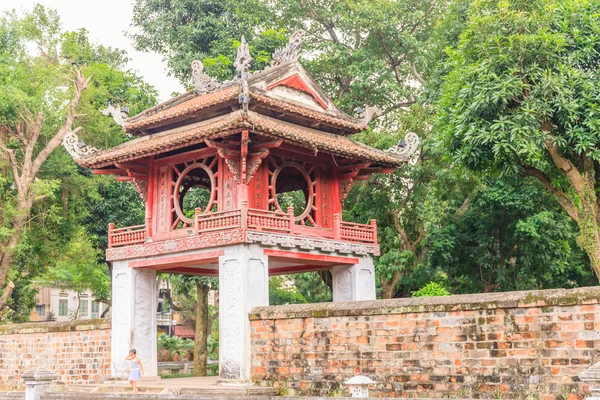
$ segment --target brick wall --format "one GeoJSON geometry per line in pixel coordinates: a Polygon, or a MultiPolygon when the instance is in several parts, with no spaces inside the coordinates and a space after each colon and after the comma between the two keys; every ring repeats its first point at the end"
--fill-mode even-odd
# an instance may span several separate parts
{"type": "Polygon", "coordinates": [[[50,322],[0,325],[0,389],[8,389],[22,386],[21,376],[23,372],[36,367],[42,367],[54,371],[59,377],[58,382],[68,384],[80,384],[94,382],[99,382],[110,375],[110,323],[104,320],[86,320],[70,322],[50,322]]]}
{"type": "Polygon", "coordinates": [[[558,399],[582,399],[588,388],[575,377],[594,362],[600,361],[600,288],[577,289],[466,295],[447,297],[265,307],[253,309],[250,315],[252,334],[252,375],[256,384],[280,386],[289,394],[322,395],[342,394],[344,380],[356,374],[364,374],[376,381],[374,396],[414,397],[558,399]]]}

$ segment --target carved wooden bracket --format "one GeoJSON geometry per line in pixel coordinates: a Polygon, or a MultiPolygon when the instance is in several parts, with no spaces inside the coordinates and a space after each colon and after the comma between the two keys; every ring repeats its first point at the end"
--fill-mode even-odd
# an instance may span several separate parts
{"type": "Polygon", "coordinates": [[[349,179],[339,180],[339,185],[340,201],[343,202],[347,196],[351,189],[354,183],[354,179],[352,178],[347,178],[349,179]]]}
{"type": "Polygon", "coordinates": [[[147,180],[141,180],[135,179],[131,181],[131,182],[136,191],[138,192],[142,200],[142,201],[146,202],[147,201],[148,189],[148,184],[147,180]]]}
{"type": "Polygon", "coordinates": [[[216,148],[219,156],[223,158],[233,175],[234,181],[239,184],[248,184],[252,179],[255,173],[258,169],[262,160],[268,156],[271,148],[279,147],[284,141],[280,139],[268,142],[262,142],[254,145],[250,145],[249,134],[247,130],[243,130],[239,150],[235,149],[232,145],[207,139],[205,143],[210,147],[216,148]]]}

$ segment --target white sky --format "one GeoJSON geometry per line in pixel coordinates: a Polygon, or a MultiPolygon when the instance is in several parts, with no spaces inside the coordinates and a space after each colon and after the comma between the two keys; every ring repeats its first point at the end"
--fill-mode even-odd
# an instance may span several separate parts
{"type": "Polygon", "coordinates": [[[133,0],[10,0],[0,0],[0,11],[16,9],[19,13],[32,9],[35,3],[39,3],[49,8],[57,10],[60,16],[64,29],[70,31],[85,27],[89,32],[90,40],[106,46],[115,47],[127,51],[130,61],[128,67],[136,71],[148,83],[154,86],[159,91],[159,101],[167,100],[174,91],[182,93],[184,89],[175,78],[167,76],[166,63],[162,62],[161,56],[155,53],[144,53],[134,50],[131,40],[124,35],[125,31],[130,32],[134,29],[130,26],[132,20],[133,0]]]}

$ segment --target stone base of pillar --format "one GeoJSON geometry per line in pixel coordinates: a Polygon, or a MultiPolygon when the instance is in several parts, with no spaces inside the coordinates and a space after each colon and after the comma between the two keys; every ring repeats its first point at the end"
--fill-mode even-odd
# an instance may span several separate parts
{"type": "Polygon", "coordinates": [[[21,377],[25,382],[26,387],[25,394],[25,400],[40,400],[43,394],[49,391],[50,387],[52,381],[57,379],[57,375],[50,371],[45,369],[33,369],[25,372],[21,377]]]}
{"type": "Polygon", "coordinates": [[[333,286],[333,302],[339,302],[361,300],[375,300],[376,296],[375,289],[375,273],[372,257],[362,257],[358,264],[350,266],[340,266],[332,268],[333,286]]]}
{"type": "Polygon", "coordinates": [[[268,257],[264,255],[258,246],[245,244],[228,247],[225,254],[219,258],[219,385],[250,385],[251,364],[250,343],[250,323],[247,315],[253,307],[262,306],[268,306],[268,257]]]}

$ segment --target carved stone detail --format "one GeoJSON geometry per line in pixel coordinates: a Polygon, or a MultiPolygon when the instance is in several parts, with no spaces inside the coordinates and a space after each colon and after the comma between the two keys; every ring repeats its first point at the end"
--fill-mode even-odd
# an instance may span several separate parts
{"type": "Polygon", "coordinates": [[[224,269],[220,275],[220,307],[222,307],[220,332],[222,332],[222,345],[221,349],[222,353],[220,357],[221,365],[220,377],[223,379],[240,379],[242,374],[242,367],[241,362],[243,355],[243,344],[244,340],[243,336],[244,320],[244,302],[242,298],[242,273],[239,259],[228,259],[219,267],[224,269]]]}
{"type": "Polygon", "coordinates": [[[142,180],[134,179],[131,183],[135,189],[139,194],[142,200],[142,201],[147,202],[148,183],[146,180],[142,180]]]}
{"type": "Polygon", "coordinates": [[[368,269],[360,269],[358,276],[358,284],[360,285],[360,289],[358,293],[358,300],[371,300],[375,299],[374,286],[374,279],[372,271],[368,269]]]}
{"type": "Polygon", "coordinates": [[[390,148],[386,151],[395,156],[403,159],[408,161],[418,148],[420,141],[418,136],[414,132],[410,132],[406,134],[404,141],[400,141],[397,145],[390,148]]]}
{"type": "Polygon", "coordinates": [[[276,50],[273,55],[271,66],[275,66],[281,64],[292,61],[297,61],[297,59],[303,43],[303,37],[306,33],[302,30],[297,30],[299,31],[294,32],[290,38],[286,47],[276,50]]]}
{"type": "MultiPolygon", "coordinates": [[[[112,326],[112,335],[115,337],[129,337],[128,329],[128,302],[127,298],[128,294],[127,290],[129,278],[127,273],[122,272],[115,275],[113,282],[113,304],[112,313],[113,317],[112,326]]],[[[127,368],[127,363],[123,361],[123,357],[115,357],[113,360],[113,371],[119,377],[126,374],[127,368]]],[[[114,343],[113,354],[127,354],[131,344],[127,341],[118,341],[114,343]]]]}
{"type": "Polygon", "coordinates": [[[208,94],[224,87],[232,85],[230,81],[222,82],[224,83],[219,82],[216,78],[210,76],[203,71],[204,67],[201,61],[196,60],[191,63],[192,75],[193,81],[195,89],[198,95],[208,94]]]}
{"type": "Polygon", "coordinates": [[[227,231],[212,233],[204,233],[201,235],[157,242],[146,243],[138,245],[111,248],[107,249],[106,255],[107,261],[111,261],[157,255],[197,249],[208,247],[212,247],[240,243],[244,241],[244,234],[241,228],[227,231]]]}
{"type": "Polygon", "coordinates": [[[72,131],[65,135],[62,144],[66,150],[73,158],[78,159],[84,158],[92,155],[100,151],[100,150],[94,147],[86,145],[83,141],[80,141],[77,135],[74,131],[72,131]]]}
{"type": "Polygon", "coordinates": [[[352,301],[352,273],[349,268],[339,272],[336,281],[336,293],[337,297],[336,301],[352,301]]]}
{"type": "Polygon", "coordinates": [[[271,233],[251,231],[246,231],[246,243],[258,243],[267,246],[279,246],[289,248],[299,248],[307,250],[317,249],[323,251],[350,254],[366,255],[370,254],[375,255],[379,255],[380,251],[379,246],[375,245],[335,241],[327,239],[311,238],[271,233]]]}
{"type": "Polygon", "coordinates": [[[136,348],[139,356],[143,361],[151,359],[153,352],[152,346],[153,342],[152,338],[153,332],[152,316],[154,300],[154,283],[153,274],[146,272],[137,272],[135,276],[134,309],[133,340],[131,346],[136,348]]]}
{"type": "MultiPolygon", "coordinates": [[[[121,127],[123,127],[125,124],[124,118],[125,119],[127,115],[121,108],[122,107],[116,107],[109,104],[106,109],[101,110],[101,113],[106,116],[112,115],[110,116],[112,116],[115,123],[121,127]]],[[[125,109],[128,110],[128,108],[125,109]]]]}

